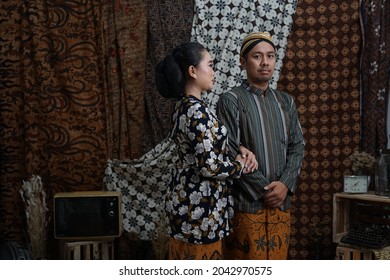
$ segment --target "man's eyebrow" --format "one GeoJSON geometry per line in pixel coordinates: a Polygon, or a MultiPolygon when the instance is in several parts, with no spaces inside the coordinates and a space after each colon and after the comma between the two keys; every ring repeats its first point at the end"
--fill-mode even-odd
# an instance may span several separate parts
{"type": "Polygon", "coordinates": [[[277,52],[273,51],[264,52],[258,51],[256,51],[252,54],[264,54],[262,53],[269,54],[274,54],[277,52]]]}

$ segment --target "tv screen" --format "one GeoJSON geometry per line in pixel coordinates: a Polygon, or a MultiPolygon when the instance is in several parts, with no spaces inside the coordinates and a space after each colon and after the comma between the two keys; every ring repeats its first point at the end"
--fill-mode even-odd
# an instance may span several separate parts
{"type": "Polygon", "coordinates": [[[120,235],[121,222],[120,207],[120,198],[119,193],[115,192],[84,192],[62,193],[56,194],[54,202],[55,214],[55,238],[80,239],[101,238],[112,237],[116,237],[120,235]]]}

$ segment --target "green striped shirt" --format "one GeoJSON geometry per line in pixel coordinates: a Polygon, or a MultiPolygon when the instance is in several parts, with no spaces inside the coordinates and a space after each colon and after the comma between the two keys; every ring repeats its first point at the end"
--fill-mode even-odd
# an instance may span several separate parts
{"type": "Polygon", "coordinates": [[[289,191],[281,210],[289,209],[291,205],[291,197],[295,189],[304,153],[304,147],[305,143],[296,108],[292,97],[286,93],[277,90],[269,89],[263,91],[247,84],[247,82],[221,95],[217,105],[217,115],[228,130],[229,146],[234,156],[238,154],[240,144],[254,153],[259,164],[259,169],[252,173],[244,175],[235,181],[235,208],[242,212],[254,213],[263,207],[263,201],[264,187],[273,181],[280,181],[288,187],[289,191]]]}

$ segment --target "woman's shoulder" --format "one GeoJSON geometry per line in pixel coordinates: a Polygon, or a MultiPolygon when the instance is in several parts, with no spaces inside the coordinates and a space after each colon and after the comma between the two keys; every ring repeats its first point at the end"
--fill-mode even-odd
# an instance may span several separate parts
{"type": "Polygon", "coordinates": [[[209,111],[208,107],[204,101],[194,97],[190,96],[191,97],[184,97],[180,100],[178,102],[176,106],[177,106],[178,110],[182,112],[183,113],[187,113],[187,112],[192,114],[197,111],[208,113],[209,111]]]}

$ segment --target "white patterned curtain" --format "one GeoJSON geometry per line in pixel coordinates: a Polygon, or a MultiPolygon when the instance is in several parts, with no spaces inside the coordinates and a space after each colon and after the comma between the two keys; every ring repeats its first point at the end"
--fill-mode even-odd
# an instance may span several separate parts
{"type": "Polygon", "coordinates": [[[296,10],[297,0],[196,0],[193,24],[191,34],[191,41],[196,41],[204,45],[209,51],[214,61],[215,79],[215,83],[211,93],[204,94],[203,98],[209,105],[212,110],[214,110],[219,97],[223,93],[240,84],[242,80],[246,78],[246,73],[240,68],[239,59],[239,53],[242,39],[248,34],[253,31],[269,31],[277,49],[277,60],[274,74],[270,84],[271,88],[276,88],[277,83],[283,60],[287,43],[287,39],[292,25],[292,17],[296,10]]]}

